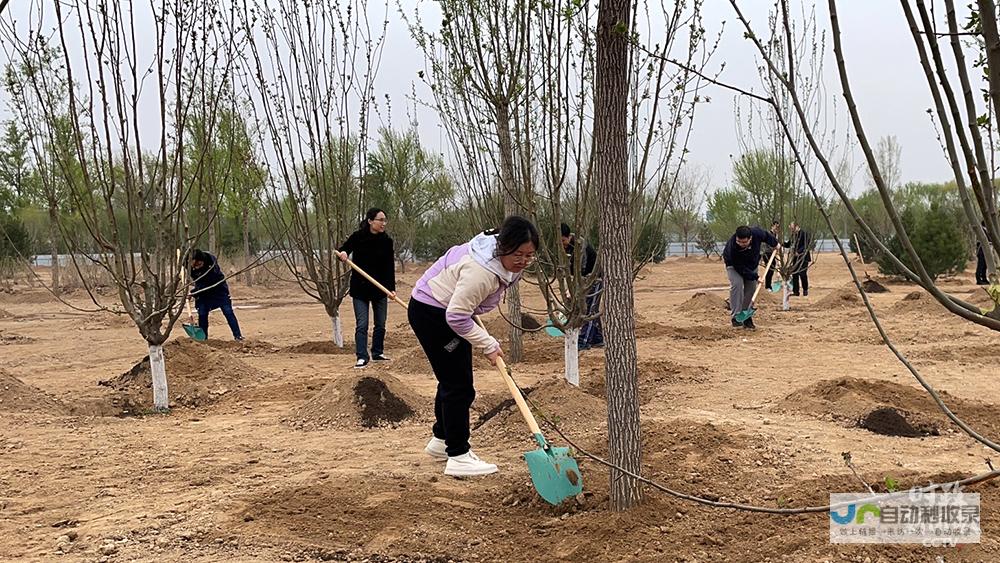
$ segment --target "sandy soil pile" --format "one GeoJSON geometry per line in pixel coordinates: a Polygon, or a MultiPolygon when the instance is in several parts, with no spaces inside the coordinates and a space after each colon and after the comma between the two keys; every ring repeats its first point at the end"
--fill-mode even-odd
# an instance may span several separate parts
{"type": "Polygon", "coordinates": [[[284,348],[283,351],[288,353],[303,354],[319,354],[342,355],[353,355],[355,352],[353,345],[345,340],[345,346],[339,347],[332,341],[315,341],[302,343],[284,348]]]}
{"type": "Polygon", "coordinates": [[[385,426],[394,426],[417,415],[429,403],[398,379],[385,373],[377,373],[366,370],[363,374],[343,376],[329,383],[304,404],[297,408],[285,421],[294,427],[308,430],[335,427],[371,428],[385,426]]]}
{"type": "Polygon", "coordinates": [[[26,384],[19,379],[0,369],[0,412],[36,412],[50,414],[67,414],[67,408],[59,401],[36,388],[26,384]]]}
{"type": "Polygon", "coordinates": [[[851,308],[864,306],[855,286],[851,284],[833,291],[816,302],[811,308],[815,310],[832,310],[844,308],[851,308]]]}
{"type": "Polygon", "coordinates": [[[910,314],[922,315],[933,314],[948,314],[947,310],[931,296],[921,291],[915,291],[907,294],[901,300],[891,307],[890,311],[895,314],[903,315],[910,314]]]}
{"type": "MultiPolygon", "coordinates": [[[[245,363],[226,351],[188,339],[177,339],[164,345],[170,406],[200,407],[219,401],[231,392],[259,383],[269,377],[266,373],[245,363]]],[[[140,411],[152,407],[152,382],[148,355],[134,365],[132,369],[115,378],[99,383],[121,393],[126,410],[140,411]]]]}
{"type": "Polygon", "coordinates": [[[717,294],[705,292],[697,292],[690,298],[675,309],[678,311],[688,313],[717,313],[728,310],[725,299],[717,294]]]}
{"type": "MultiPolygon", "coordinates": [[[[804,413],[850,425],[866,428],[879,433],[903,436],[936,435],[946,428],[955,428],[924,390],[888,382],[846,377],[830,380],[824,380],[794,392],[786,397],[778,406],[780,410],[804,413]]],[[[938,392],[952,411],[981,432],[996,433],[1000,428],[1000,407],[957,398],[945,392],[938,392]]]]}

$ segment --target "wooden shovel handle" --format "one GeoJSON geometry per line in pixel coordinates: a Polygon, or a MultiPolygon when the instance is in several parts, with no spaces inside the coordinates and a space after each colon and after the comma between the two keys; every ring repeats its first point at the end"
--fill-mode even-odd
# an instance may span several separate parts
{"type": "MultiPolygon", "coordinates": [[[[747,308],[749,309],[755,302],[757,298],[761,288],[764,283],[764,279],[758,279],[757,287],[756,287],[749,305],[747,308]]],[[[765,269],[765,272],[769,270],[772,263],[778,252],[777,248],[771,255],[767,262],[765,269]]]]}
{"type": "MultiPolygon", "coordinates": [[[[385,293],[388,298],[392,292],[390,291],[372,277],[366,272],[355,264],[349,259],[344,259],[344,262],[380,290],[385,293]]],[[[401,300],[397,295],[393,300],[406,309],[408,308],[407,304],[401,300]]]]}
{"type": "MultiPolygon", "coordinates": [[[[496,368],[505,382],[520,412],[533,435],[540,435],[541,431],[536,421],[518,387],[509,374],[507,366],[502,357],[496,357],[496,368]]],[[[477,315],[472,317],[480,327],[485,328],[481,320],[477,315]]]]}

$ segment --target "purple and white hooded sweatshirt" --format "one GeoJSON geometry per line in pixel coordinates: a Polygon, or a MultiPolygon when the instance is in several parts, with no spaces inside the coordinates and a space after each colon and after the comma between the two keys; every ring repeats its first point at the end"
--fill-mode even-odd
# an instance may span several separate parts
{"type": "Polygon", "coordinates": [[[505,290],[522,276],[505,269],[496,254],[497,236],[483,233],[476,236],[468,243],[452,247],[427,270],[415,285],[411,297],[422,303],[446,310],[446,321],[455,333],[476,347],[482,348],[485,355],[499,349],[499,343],[483,328],[476,324],[472,317],[491,311],[498,306],[505,290]]]}

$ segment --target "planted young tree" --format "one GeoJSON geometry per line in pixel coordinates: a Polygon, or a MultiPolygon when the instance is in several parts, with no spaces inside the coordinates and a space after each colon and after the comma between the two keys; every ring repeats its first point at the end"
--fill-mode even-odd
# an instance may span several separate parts
{"type": "MultiPolygon", "coordinates": [[[[344,344],[339,308],[349,289],[348,271],[335,254],[337,249],[358,226],[365,200],[363,180],[367,171],[370,122],[374,105],[374,83],[379,66],[386,26],[384,19],[371,29],[368,1],[352,0],[306,3],[289,0],[244,3],[239,25],[250,39],[245,52],[243,85],[251,100],[250,111],[259,127],[258,140],[272,172],[266,179],[265,223],[291,274],[306,294],[322,303],[332,323],[333,340],[338,347],[344,344]]],[[[379,13],[384,14],[388,7],[382,4],[379,13]]]]}
{"type": "MultiPolygon", "coordinates": [[[[199,157],[187,158],[183,147],[189,140],[185,133],[194,97],[223,87],[219,76],[228,76],[235,39],[214,23],[225,15],[215,1],[177,0],[161,6],[105,4],[99,12],[86,5],[59,2],[34,6],[26,29],[4,37],[9,56],[27,71],[17,95],[18,116],[32,136],[32,148],[36,161],[51,158],[87,236],[75,236],[60,217],[58,224],[78,274],[82,262],[98,266],[113,280],[121,305],[149,346],[154,408],[163,410],[169,407],[163,345],[182,311],[187,289],[181,282],[186,257],[196,236],[188,231],[185,203],[192,190],[189,171],[203,165],[199,157]],[[148,50],[137,47],[136,11],[144,9],[155,26],[148,50]],[[47,153],[65,131],[71,140],[72,154],[47,153]],[[58,57],[50,60],[46,38],[53,36],[59,41],[58,57]],[[144,121],[146,107],[158,108],[158,122],[153,126],[144,121]]],[[[108,310],[98,299],[84,275],[80,277],[96,307],[108,310]]]]}
{"type": "MultiPolygon", "coordinates": [[[[410,28],[427,57],[428,70],[422,74],[434,93],[434,102],[459,161],[455,174],[460,186],[472,190],[475,199],[490,201],[484,194],[503,185],[504,162],[498,120],[508,116],[515,194],[523,205],[516,211],[530,217],[548,235],[532,274],[546,300],[545,315],[566,334],[566,379],[578,382],[576,335],[583,324],[601,314],[586,303],[600,275],[600,266],[589,276],[582,276],[580,259],[571,265],[557,235],[560,223],[566,222],[575,233],[576,247],[599,243],[595,228],[598,206],[592,177],[595,165],[592,141],[596,3],[565,0],[554,2],[440,2],[446,17],[441,33],[430,33],[416,17],[410,28]],[[500,37],[497,45],[478,39],[493,36],[500,37]],[[482,83],[505,85],[482,91],[482,83]],[[485,50],[483,62],[477,59],[479,50],[485,50]]],[[[646,263],[663,255],[669,197],[684,159],[688,131],[699,99],[700,77],[692,70],[705,65],[710,54],[701,25],[700,2],[689,5],[681,2],[668,12],[652,10],[636,19],[650,22],[628,38],[643,48],[633,50],[628,94],[629,176],[631,212],[620,220],[632,221],[636,273],[646,263]],[[686,68],[671,66],[666,60],[674,53],[686,68]]],[[[518,315],[509,313],[507,320],[517,325],[518,315]]]]}
{"type": "Polygon", "coordinates": [[[705,202],[709,176],[707,171],[689,168],[681,173],[681,177],[675,182],[667,203],[669,222],[675,232],[679,235],[684,247],[684,257],[689,256],[689,245],[696,236],[698,230],[702,225],[701,213],[705,202]]]}

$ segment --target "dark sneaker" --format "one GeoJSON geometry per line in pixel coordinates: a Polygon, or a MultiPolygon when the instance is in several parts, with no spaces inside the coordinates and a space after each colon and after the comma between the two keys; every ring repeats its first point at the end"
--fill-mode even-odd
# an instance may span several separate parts
{"type": "Polygon", "coordinates": [[[743,323],[738,322],[735,317],[731,317],[732,326],[735,328],[742,327],[743,323]]]}
{"type": "Polygon", "coordinates": [[[804,291],[803,294],[803,296],[807,296],[809,295],[808,291],[804,291]]]}
{"type": "Polygon", "coordinates": [[[385,355],[383,354],[376,354],[378,355],[373,355],[372,360],[377,361],[387,361],[391,360],[385,355]]]}
{"type": "Polygon", "coordinates": [[[369,363],[369,360],[361,358],[359,358],[356,362],[354,366],[354,369],[362,369],[367,367],[369,363]]]}
{"type": "Polygon", "coordinates": [[[747,319],[743,322],[743,325],[744,329],[753,330],[757,329],[755,328],[752,317],[747,319]]]}

